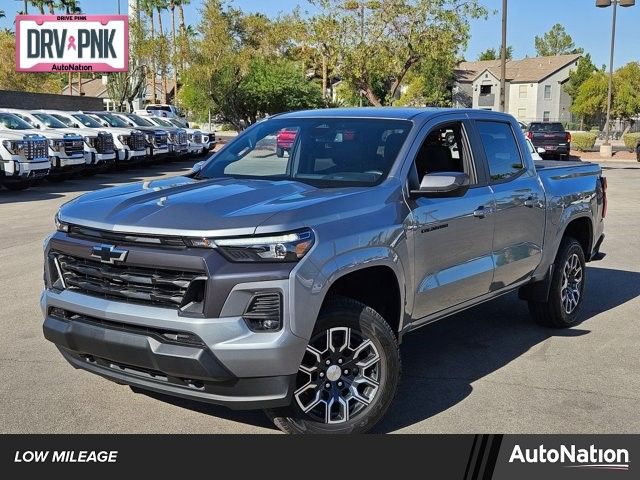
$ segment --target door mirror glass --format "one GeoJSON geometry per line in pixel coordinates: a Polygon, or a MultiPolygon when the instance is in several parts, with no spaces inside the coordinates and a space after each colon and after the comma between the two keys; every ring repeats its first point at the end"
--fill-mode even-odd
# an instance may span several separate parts
{"type": "Polygon", "coordinates": [[[411,191],[411,195],[415,197],[426,197],[430,198],[451,197],[456,197],[463,196],[469,188],[470,184],[470,178],[466,173],[454,172],[438,172],[425,175],[422,179],[419,189],[411,191]]]}

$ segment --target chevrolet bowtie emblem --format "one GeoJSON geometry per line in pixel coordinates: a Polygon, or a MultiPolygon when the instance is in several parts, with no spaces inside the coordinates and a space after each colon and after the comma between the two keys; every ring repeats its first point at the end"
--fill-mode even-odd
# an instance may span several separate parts
{"type": "Polygon", "coordinates": [[[128,251],[116,248],[114,245],[101,244],[92,247],[91,256],[100,259],[101,262],[113,264],[116,261],[123,262],[126,258],[128,251]]]}

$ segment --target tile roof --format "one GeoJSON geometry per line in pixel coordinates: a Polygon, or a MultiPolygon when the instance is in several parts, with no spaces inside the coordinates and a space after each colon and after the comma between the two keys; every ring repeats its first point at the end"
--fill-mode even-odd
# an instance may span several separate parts
{"type": "MultiPolygon", "coordinates": [[[[511,60],[507,61],[506,70],[506,80],[515,83],[536,83],[541,81],[580,58],[581,54],[573,54],[569,55],[565,55],[542,57],[535,57],[518,60],[511,60]]],[[[501,60],[490,60],[488,61],[461,62],[455,70],[455,74],[458,81],[462,83],[469,82],[473,82],[483,71],[488,70],[499,79],[501,78],[501,60]]]]}

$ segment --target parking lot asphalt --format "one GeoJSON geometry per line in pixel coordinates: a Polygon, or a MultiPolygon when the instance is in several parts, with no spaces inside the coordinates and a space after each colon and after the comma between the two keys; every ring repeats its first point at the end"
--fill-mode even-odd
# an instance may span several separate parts
{"type": "MultiPolygon", "coordinates": [[[[640,433],[640,249],[640,164],[609,162],[603,165],[609,186],[609,211],[606,221],[605,259],[588,266],[586,299],[580,324],[566,331],[538,327],[529,318],[526,306],[513,293],[426,327],[407,336],[402,346],[403,379],[396,401],[376,432],[433,433],[640,433]]],[[[42,335],[39,297],[42,286],[42,241],[53,228],[53,216],[61,204],[84,192],[121,183],[186,173],[194,160],[76,179],[60,184],[46,184],[24,192],[0,191],[0,427],[1,433],[276,433],[262,412],[236,412],[221,407],[138,393],[93,375],[72,368],[42,335]]]]}

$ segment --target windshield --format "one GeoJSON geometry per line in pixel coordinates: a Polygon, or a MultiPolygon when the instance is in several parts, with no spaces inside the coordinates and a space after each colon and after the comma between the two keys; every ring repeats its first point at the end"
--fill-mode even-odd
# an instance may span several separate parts
{"type": "Polygon", "coordinates": [[[86,127],[91,128],[101,128],[102,126],[98,121],[88,115],[84,114],[74,114],[73,117],[75,119],[79,122],[86,127]]]}
{"type": "Polygon", "coordinates": [[[171,127],[175,128],[175,127],[172,123],[168,121],[157,117],[154,117],[150,119],[158,125],[167,127],[171,127]]]}
{"type": "Polygon", "coordinates": [[[148,127],[149,126],[155,126],[153,123],[148,120],[141,117],[135,114],[130,114],[126,116],[133,121],[137,126],[144,126],[148,127]]]}
{"type": "Polygon", "coordinates": [[[395,160],[412,126],[411,122],[403,120],[387,120],[344,118],[322,119],[310,118],[296,119],[268,120],[257,124],[242,134],[205,164],[199,173],[198,178],[262,178],[295,180],[321,187],[368,186],[377,184],[384,180],[395,160]]]}
{"type": "Polygon", "coordinates": [[[530,126],[530,132],[543,132],[550,133],[563,132],[565,131],[563,125],[560,123],[532,123],[530,126]]]}
{"type": "Polygon", "coordinates": [[[33,126],[28,123],[21,118],[13,114],[7,113],[0,113],[0,126],[6,129],[14,130],[18,130],[33,129],[33,126]]]}
{"type": "Polygon", "coordinates": [[[113,127],[122,128],[129,128],[129,125],[123,120],[118,117],[111,114],[105,113],[95,114],[95,116],[107,122],[109,126],[113,127]]]}
{"type": "Polygon", "coordinates": [[[47,128],[51,128],[55,129],[62,128],[66,128],[66,125],[51,115],[44,113],[38,112],[36,113],[32,113],[32,115],[42,122],[47,128]]]}

